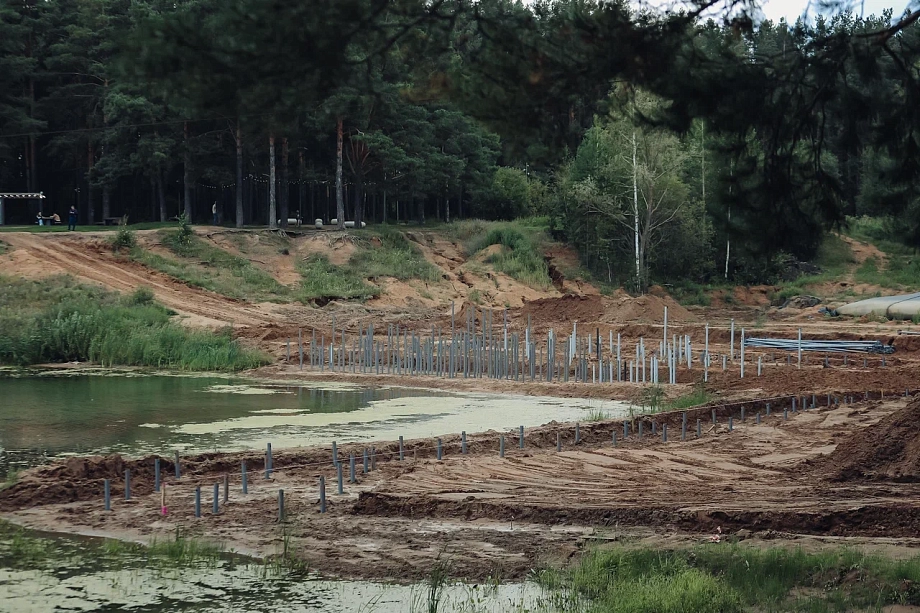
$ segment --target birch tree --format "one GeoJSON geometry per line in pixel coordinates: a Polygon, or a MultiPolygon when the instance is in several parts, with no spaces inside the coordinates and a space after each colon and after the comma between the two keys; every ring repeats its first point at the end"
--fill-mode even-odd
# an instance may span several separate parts
{"type": "Polygon", "coordinates": [[[573,204],[588,216],[596,219],[595,227],[604,228],[600,237],[607,243],[632,255],[633,285],[639,293],[648,289],[650,263],[668,235],[667,230],[681,215],[689,202],[689,190],[682,178],[686,155],[680,141],[673,133],[637,122],[628,114],[602,121],[589,131],[577,154],[571,170],[573,204]]]}

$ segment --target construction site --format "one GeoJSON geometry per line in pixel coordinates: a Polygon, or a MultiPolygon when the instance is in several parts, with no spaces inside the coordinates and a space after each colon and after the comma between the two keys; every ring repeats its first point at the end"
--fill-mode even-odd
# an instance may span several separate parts
{"type": "MultiPolygon", "coordinates": [[[[326,577],[404,582],[424,579],[438,560],[449,557],[453,575],[464,580],[524,580],[534,567],[567,564],[593,545],[613,540],[657,547],[731,539],[772,545],[787,542],[806,547],[840,543],[903,556],[913,550],[920,521],[920,336],[910,319],[832,315],[849,298],[876,294],[846,275],[822,288],[828,298],[771,304],[772,287],[749,287],[715,291],[709,306],[683,306],[662,287],[636,297],[620,290],[604,295],[586,279],[570,276],[576,257],[558,245],[545,256],[552,284],[538,289],[493,268],[486,256],[467,256],[459,242],[430,231],[404,232],[409,242],[439,274],[426,281],[374,278],[379,291],[367,300],[246,300],[207,290],[111,250],[104,232],[67,235],[3,232],[3,273],[33,278],[63,275],[125,293],[146,287],[188,327],[231,328],[234,338],[271,356],[272,363],[242,374],[251,379],[291,385],[345,382],[370,388],[392,386],[446,391],[623,401],[626,413],[524,426],[510,413],[503,429],[447,431],[421,438],[339,440],[324,445],[183,454],[171,449],[139,457],[70,455],[27,470],[0,492],[1,517],[30,528],[144,542],[178,533],[229,544],[235,551],[262,557],[293,555],[326,577]]],[[[322,249],[331,264],[345,265],[361,245],[346,234],[303,231],[299,234],[198,229],[198,239],[250,262],[283,286],[299,283],[297,262],[322,249]]],[[[153,232],[138,232],[138,242],[147,252],[175,258],[153,232]]],[[[872,246],[847,239],[855,267],[870,256],[872,246]]],[[[208,263],[191,259],[184,264],[207,270],[208,263]]]]}

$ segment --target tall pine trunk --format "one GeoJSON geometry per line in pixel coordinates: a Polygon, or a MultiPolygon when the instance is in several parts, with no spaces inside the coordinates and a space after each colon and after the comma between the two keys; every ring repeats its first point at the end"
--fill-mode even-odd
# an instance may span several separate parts
{"type": "MultiPolygon", "coordinates": [[[[28,153],[27,172],[28,192],[33,193],[37,193],[37,164],[36,143],[34,135],[28,136],[28,153]]],[[[36,102],[35,95],[35,83],[34,79],[30,78],[29,83],[29,92],[30,108],[29,115],[30,119],[34,119],[36,102]]],[[[39,206],[42,202],[38,202],[39,206]]]]}
{"type": "Polygon", "coordinates": [[[110,200],[110,194],[111,190],[110,186],[107,184],[102,187],[102,215],[104,219],[110,217],[111,217],[110,200]]]}
{"type": "Polygon", "coordinates": [[[92,173],[94,165],[94,149],[91,141],[89,141],[87,149],[87,170],[86,174],[87,194],[86,214],[87,224],[91,225],[94,221],[94,192],[92,182],[92,173]]]}
{"type": "Polygon", "coordinates": [[[355,229],[361,229],[364,213],[364,177],[363,168],[360,168],[355,174],[354,199],[354,215],[355,229]]]}
{"type": "MultiPolygon", "coordinates": [[[[103,219],[111,217],[110,198],[110,194],[111,190],[107,180],[102,187],[102,215],[103,219]]],[[[105,156],[105,150],[104,139],[100,149],[100,160],[105,156]]],[[[103,112],[103,125],[107,127],[107,115],[103,112]]],[[[105,91],[108,92],[108,82],[106,79],[105,84],[105,91]]]]}
{"type": "Polygon", "coordinates": [[[165,181],[163,177],[162,171],[157,171],[156,178],[157,199],[158,199],[160,221],[163,222],[167,221],[168,217],[167,206],[166,202],[165,181]]]}
{"type": "Polygon", "coordinates": [[[188,122],[184,123],[184,140],[183,163],[183,187],[184,213],[189,223],[192,219],[192,206],[190,178],[192,173],[190,171],[191,157],[189,142],[189,131],[188,122]]]}
{"type": "Polygon", "coordinates": [[[273,132],[269,137],[269,145],[270,149],[269,154],[270,173],[269,186],[269,229],[277,229],[276,183],[275,150],[275,137],[273,132]]]}
{"type": "Polygon", "coordinates": [[[282,164],[281,173],[281,182],[280,186],[281,190],[280,199],[280,213],[281,227],[286,227],[289,214],[289,171],[288,167],[289,153],[289,141],[287,137],[282,137],[282,149],[281,160],[282,164]]]}
{"type": "MultiPolygon", "coordinates": [[[[303,217],[303,212],[304,196],[306,188],[306,185],[304,181],[305,165],[304,153],[302,149],[298,153],[298,176],[299,182],[298,186],[299,200],[298,211],[301,217],[303,217]]],[[[311,215],[312,213],[312,184],[311,186],[311,215]]]]}
{"type": "Polygon", "coordinates": [[[337,121],[336,161],[336,203],[337,223],[338,229],[344,229],[345,215],[343,189],[342,177],[343,169],[343,118],[338,116],[337,121]]]}
{"type": "Polygon", "coordinates": [[[244,224],[243,189],[243,150],[240,126],[238,121],[235,132],[236,156],[236,222],[235,224],[237,228],[242,228],[244,224]]]}

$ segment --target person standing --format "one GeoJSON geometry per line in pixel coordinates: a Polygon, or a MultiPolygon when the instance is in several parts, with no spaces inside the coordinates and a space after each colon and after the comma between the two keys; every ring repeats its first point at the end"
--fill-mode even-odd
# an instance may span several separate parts
{"type": "Polygon", "coordinates": [[[77,222],[77,209],[72,204],[68,213],[68,231],[75,231],[76,226],[77,222]]]}
{"type": "Polygon", "coordinates": [[[217,203],[215,200],[212,206],[212,213],[213,225],[218,225],[219,221],[218,216],[217,203]]]}

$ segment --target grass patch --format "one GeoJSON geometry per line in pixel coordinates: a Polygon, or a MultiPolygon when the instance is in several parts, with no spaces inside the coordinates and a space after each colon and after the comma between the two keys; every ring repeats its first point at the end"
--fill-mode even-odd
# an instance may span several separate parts
{"type": "Polygon", "coordinates": [[[533,232],[522,231],[522,227],[514,223],[502,223],[495,226],[484,234],[472,237],[467,241],[466,248],[467,252],[472,255],[492,245],[501,245],[501,250],[487,256],[485,261],[497,271],[502,272],[521,282],[538,289],[548,289],[551,285],[547,263],[533,236],[533,232]]]}
{"type": "Polygon", "coordinates": [[[879,286],[889,289],[909,291],[916,290],[920,285],[920,257],[914,258],[903,256],[890,256],[887,268],[882,268],[879,261],[874,257],[867,258],[855,273],[856,282],[879,286]]]}
{"type": "Polygon", "coordinates": [[[860,217],[847,217],[846,233],[853,238],[875,246],[887,255],[902,255],[906,256],[915,253],[915,250],[894,239],[893,222],[885,217],[873,217],[864,216],[860,217]]]}
{"type": "Polygon", "coordinates": [[[9,250],[9,246],[4,242],[0,240],[0,255],[4,254],[5,253],[9,250]]]}
{"type": "Polygon", "coordinates": [[[665,403],[665,410],[681,410],[703,405],[713,400],[713,396],[701,385],[695,385],[693,391],[687,394],[678,397],[665,403]]]}
{"type": "Polygon", "coordinates": [[[136,248],[131,251],[131,258],[145,265],[196,287],[200,287],[233,298],[254,301],[286,302],[293,298],[291,290],[278,282],[270,274],[255,266],[248,260],[211,245],[192,233],[182,231],[185,226],[177,231],[164,231],[160,233],[161,243],[176,255],[178,260],[136,248]]]}
{"type": "Polygon", "coordinates": [[[772,303],[777,306],[781,305],[791,298],[800,295],[813,293],[810,288],[821,284],[839,281],[851,268],[856,262],[851,248],[839,235],[829,234],[824,239],[813,262],[823,270],[819,274],[811,275],[802,275],[793,281],[782,283],[772,297],[772,303]]]}
{"type": "Polygon", "coordinates": [[[690,283],[686,285],[676,286],[672,288],[671,293],[672,297],[680,304],[684,306],[702,306],[707,307],[711,306],[711,292],[718,288],[715,286],[690,283]]]}
{"type": "Polygon", "coordinates": [[[325,256],[315,253],[298,264],[298,270],[303,278],[297,295],[303,301],[338,299],[367,299],[379,295],[380,289],[373,285],[369,284],[347,267],[339,267],[332,265],[325,256]]]}
{"type": "Polygon", "coordinates": [[[907,560],[894,560],[867,555],[854,550],[837,549],[808,554],[801,549],[781,548],[759,549],[724,543],[677,550],[628,549],[620,548],[595,550],[585,555],[577,565],[565,571],[548,570],[537,573],[537,580],[552,593],[558,609],[565,611],[692,613],[732,613],[746,611],[835,611],[876,610],[888,604],[918,604],[920,592],[915,586],[920,577],[920,557],[907,560]]]}
{"type": "Polygon", "coordinates": [[[116,253],[122,250],[129,251],[137,246],[135,231],[129,229],[125,226],[121,226],[109,241],[113,249],[116,253]]]}
{"type": "Polygon", "coordinates": [[[608,412],[598,409],[590,409],[583,420],[586,422],[592,422],[605,421],[610,419],[610,415],[608,412]]]}
{"type": "Polygon", "coordinates": [[[19,477],[19,470],[10,470],[7,474],[4,480],[0,485],[0,491],[10,487],[18,483],[19,477]]]}
{"type": "Polygon", "coordinates": [[[156,561],[168,567],[200,565],[200,563],[215,564],[227,554],[223,545],[182,537],[177,529],[176,537],[172,539],[159,541],[155,539],[145,546],[141,544],[112,539],[106,539],[102,545],[102,550],[105,555],[115,557],[126,555],[143,556],[150,561],[156,561]]]}
{"type": "Polygon", "coordinates": [[[437,282],[440,278],[440,273],[437,268],[427,261],[421,251],[408,240],[400,230],[381,225],[373,232],[381,244],[369,246],[360,246],[350,258],[346,267],[353,274],[363,279],[376,279],[380,277],[393,277],[401,280],[418,279],[430,282],[437,282]]]}
{"type": "Polygon", "coordinates": [[[151,366],[184,370],[238,370],[257,367],[270,361],[266,355],[244,348],[231,338],[231,331],[216,332],[190,330],[170,321],[171,313],[153,301],[149,290],[141,289],[126,298],[98,288],[78,284],[68,277],[56,277],[40,280],[0,277],[0,363],[26,365],[47,362],[89,361],[109,365],[151,366]]]}

